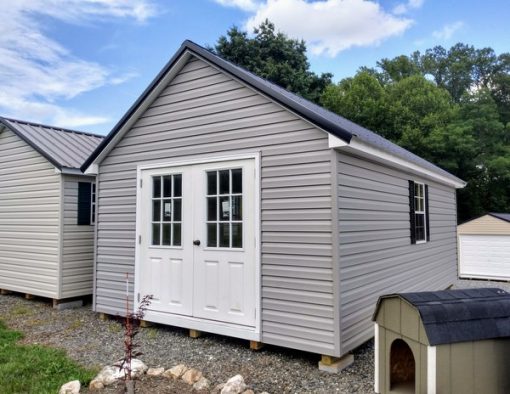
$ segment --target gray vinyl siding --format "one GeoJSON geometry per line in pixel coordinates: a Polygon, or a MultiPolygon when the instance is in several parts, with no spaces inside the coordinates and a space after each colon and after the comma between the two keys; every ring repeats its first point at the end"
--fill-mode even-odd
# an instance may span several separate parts
{"type": "Polygon", "coordinates": [[[187,157],[205,155],[215,156],[242,150],[261,152],[261,204],[262,342],[333,355],[338,352],[335,343],[338,328],[334,323],[334,307],[332,266],[331,157],[326,134],[271,101],[200,60],[194,59],[188,63],[100,164],[98,179],[99,212],[98,219],[95,307],[96,311],[114,314],[125,312],[125,274],[134,275],[135,247],[136,171],[137,165],[187,157]]]}
{"type": "Polygon", "coordinates": [[[61,298],[67,298],[92,294],[93,286],[93,264],[94,242],[94,225],[77,225],[78,201],[78,182],[95,182],[95,178],[70,176],[63,176],[64,188],[64,205],[63,209],[64,215],[63,222],[62,269],[61,298]]]}
{"type": "Polygon", "coordinates": [[[338,153],[338,184],[340,291],[341,352],[345,353],[367,340],[373,336],[373,324],[371,318],[378,297],[388,293],[445,289],[457,278],[456,251],[456,195],[454,189],[378,164],[343,153],[338,153]],[[411,245],[410,239],[409,200],[408,179],[429,184],[430,243],[411,245]]]}
{"type": "Polygon", "coordinates": [[[60,200],[60,175],[55,173],[55,168],[30,146],[9,130],[0,131],[0,289],[3,289],[52,298],[58,298],[60,200]]]}

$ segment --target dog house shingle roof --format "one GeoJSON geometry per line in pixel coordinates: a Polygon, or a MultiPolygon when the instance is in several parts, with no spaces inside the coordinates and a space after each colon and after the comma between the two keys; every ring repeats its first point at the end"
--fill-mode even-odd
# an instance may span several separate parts
{"type": "Polygon", "coordinates": [[[506,337],[510,337],[510,293],[497,288],[481,288],[477,289],[450,290],[430,292],[404,293],[398,295],[414,306],[419,311],[429,342],[433,346],[443,344],[506,337]]]}

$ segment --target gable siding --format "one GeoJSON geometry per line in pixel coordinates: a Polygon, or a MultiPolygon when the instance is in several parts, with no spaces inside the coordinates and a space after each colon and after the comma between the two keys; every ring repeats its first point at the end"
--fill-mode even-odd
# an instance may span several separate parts
{"type": "Polygon", "coordinates": [[[93,290],[93,264],[94,242],[94,225],[77,225],[78,203],[78,182],[95,182],[94,178],[85,177],[67,176],[63,176],[64,186],[64,205],[62,267],[62,289],[61,298],[66,298],[92,294],[93,290]]]}
{"type": "Polygon", "coordinates": [[[462,234],[497,235],[510,235],[510,223],[501,219],[488,215],[484,215],[484,216],[459,225],[457,231],[459,235],[462,234]]]}
{"type": "Polygon", "coordinates": [[[382,165],[342,153],[338,153],[338,178],[340,294],[341,349],[344,354],[373,336],[372,314],[379,296],[391,293],[445,289],[457,279],[456,252],[456,195],[455,190],[382,165]],[[409,198],[408,179],[429,184],[430,243],[410,245],[409,198]]]}
{"type": "Polygon", "coordinates": [[[20,138],[9,130],[6,129],[0,133],[0,289],[4,289],[53,298],[58,298],[59,229],[60,211],[60,175],[55,173],[55,168],[44,158],[20,138]]]}
{"type": "Polygon", "coordinates": [[[261,152],[261,206],[262,342],[328,354],[335,353],[335,334],[333,298],[331,219],[331,162],[326,135],[301,119],[200,60],[195,59],[188,62],[181,71],[103,161],[100,166],[98,193],[99,204],[95,307],[97,311],[115,314],[124,312],[125,298],[125,274],[134,275],[135,249],[136,168],[139,164],[154,163],[201,155],[217,156],[240,150],[261,152]]]}

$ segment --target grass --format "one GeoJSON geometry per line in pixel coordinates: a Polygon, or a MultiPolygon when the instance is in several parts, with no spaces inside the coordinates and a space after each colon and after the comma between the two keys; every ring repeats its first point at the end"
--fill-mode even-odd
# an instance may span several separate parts
{"type": "Polygon", "coordinates": [[[57,393],[61,385],[69,381],[78,380],[83,384],[88,384],[97,371],[82,368],[68,358],[63,351],[38,345],[21,345],[17,343],[23,336],[20,332],[9,330],[1,320],[0,323],[0,394],[29,393],[57,393]]]}

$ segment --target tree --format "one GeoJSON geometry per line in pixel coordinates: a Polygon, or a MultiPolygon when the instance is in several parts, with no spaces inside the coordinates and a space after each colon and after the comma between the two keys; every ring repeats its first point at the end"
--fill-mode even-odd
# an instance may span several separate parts
{"type": "Polygon", "coordinates": [[[304,41],[292,39],[280,32],[276,32],[274,24],[267,20],[254,30],[254,37],[249,37],[247,32],[240,30],[236,27],[231,28],[225,36],[221,36],[212,50],[224,58],[255,73],[255,74],[307,99],[318,103],[323,91],[331,83],[332,73],[316,74],[312,72],[306,54],[306,46],[304,41]]]}

